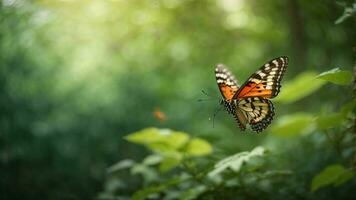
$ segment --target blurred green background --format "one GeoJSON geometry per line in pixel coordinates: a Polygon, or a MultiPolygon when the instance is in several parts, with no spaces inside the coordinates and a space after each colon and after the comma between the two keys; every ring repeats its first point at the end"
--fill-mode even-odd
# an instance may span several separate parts
{"type": "MultiPolygon", "coordinates": [[[[354,127],[354,104],[352,100],[351,73],[355,60],[353,49],[356,43],[355,1],[318,1],[296,0],[279,1],[235,0],[92,0],[37,0],[1,0],[0,8],[0,199],[127,199],[143,188],[163,182],[164,177],[173,177],[181,173],[180,160],[167,172],[156,170],[154,181],[149,181],[126,172],[113,178],[106,169],[125,158],[139,162],[149,154],[156,151],[123,139],[129,134],[148,127],[168,128],[184,132],[191,137],[204,139],[211,147],[213,151],[192,159],[200,170],[213,166],[218,160],[242,151],[250,151],[258,145],[269,150],[268,169],[290,170],[290,174],[280,180],[272,177],[268,189],[252,184],[241,192],[239,184],[235,191],[225,185],[217,189],[200,193],[190,198],[207,199],[288,199],[351,199],[356,196],[356,182],[352,175],[352,158],[355,153],[354,127]],[[262,65],[271,59],[286,54],[290,60],[279,97],[274,102],[276,114],[271,126],[260,135],[247,130],[245,134],[239,130],[234,119],[223,111],[216,115],[213,128],[212,117],[220,98],[214,75],[214,64],[224,63],[233,71],[241,84],[262,65]],[[326,167],[338,163],[349,175],[337,184],[314,191],[310,190],[312,179],[326,167]],[[328,82],[316,76],[321,73],[339,67],[328,82]],[[123,180],[124,186],[112,186],[108,189],[108,179],[123,180]],[[201,90],[214,97],[205,97],[201,90]],[[218,198],[223,193],[232,195],[218,198]]],[[[176,199],[174,195],[169,198],[170,191],[160,188],[159,195],[143,196],[142,199],[176,199]]],[[[177,186],[175,193],[183,190],[184,186],[177,186]]],[[[198,182],[188,184],[208,187],[198,182]]]]}

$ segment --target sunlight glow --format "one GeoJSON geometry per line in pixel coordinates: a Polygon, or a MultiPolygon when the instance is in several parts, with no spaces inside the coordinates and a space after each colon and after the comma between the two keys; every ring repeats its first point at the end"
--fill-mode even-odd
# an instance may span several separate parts
{"type": "Polygon", "coordinates": [[[244,0],[217,0],[217,2],[219,6],[220,7],[227,12],[233,12],[240,11],[244,8],[245,2],[244,0]]]}
{"type": "Polygon", "coordinates": [[[248,13],[246,8],[246,4],[244,0],[218,0],[217,3],[220,8],[224,11],[225,11],[227,15],[224,24],[225,22],[225,27],[228,29],[243,28],[247,26],[249,22],[249,20],[248,13]]]}
{"type": "Polygon", "coordinates": [[[238,28],[242,28],[248,25],[249,19],[247,13],[243,12],[235,12],[237,13],[232,13],[227,16],[226,19],[225,24],[226,22],[226,28],[231,29],[238,28]]]}

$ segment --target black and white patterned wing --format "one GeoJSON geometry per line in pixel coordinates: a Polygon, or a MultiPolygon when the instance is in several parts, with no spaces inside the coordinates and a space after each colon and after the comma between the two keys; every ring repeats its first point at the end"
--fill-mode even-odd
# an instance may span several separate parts
{"type": "Polygon", "coordinates": [[[224,99],[225,100],[229,102],[230,102],[232,98],[238,90],[239,88],[237,82],[237,81],[231,72],[222,64],[217,64],[215,70],[215,75],[218,87],[224,99]]]}
{"type": "Polygon", "coordinates": [[[272,102],[267,99],[260,97],[249,97],[241,99],[237,100],[234,100],[236,106],[236,110],[235,117],[239,123],[239,127],[243,130],[246,128],[246,124],[250,124],[251,128],[256,132],[260,132],[266,128],[270,124],[273,119],[274,113],[274,108],[272,102]]]}
{"type": "Polygon", "coordinates": [[[281,85],[280,83],[282,79],[288,65],[288,57],[284,56],[273,59],[264,65],[257,71],[253,74],[250,77],[240,88],[235,94],[233,98],[238,99],[248,97],[254,97],[273,98],[277,96],[280,91],[281,85]]]}

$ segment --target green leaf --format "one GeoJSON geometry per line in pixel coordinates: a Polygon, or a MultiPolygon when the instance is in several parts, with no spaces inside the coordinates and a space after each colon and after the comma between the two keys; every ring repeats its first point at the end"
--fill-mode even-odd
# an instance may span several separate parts
{"type": "Polygon", "coordinates": [[[147,197],[153,194],[158,193],[168,188],[176,185],[183,181],[180,177],[178,177],[170,180],[165,183],[155,186],[153,186],[147,187],[134,193],[131,199],[134,200],[143,200],[147,199],[147,197]]]}
{"type": "Polygon", "coordinates": [[[108,173],[112,173],[120,170],[125,169],[132,167],[135,163],[136,162],[130,159],[124,159],[126,160],[122,160],[115,164],[109,167],[107,170],[108,173]]]}
{"type": "Polygon", "coordinates": [[[177,152],[176,153],[172,153],[168,155],[165,155],[159,167],[160,171],[162,172],[166,172],[172,169],[180,164],[183,158],[182,154],[177,152]]]}
{"type": "Polygon", "coordinates": [[[157,154],[153,154],[148,156],[143,160],[143,164],[146,165],[154,165],[159,164],[162,160],[162,156],[157,154]]]}
{"type": "Polygon", "coordinates": [[[158,177],[157,171],[156,171],[152,168],[143,164],[135,164],[131,169],[131,171],[130,171],[132,175],[137,175],[141,174],[145,181],[146,182],[151,182],[157,179],[158,177]]]}
{"type": "Polygon", "coordinates": [[[184,148],[184,152],[188,155],[186,156],[201,156],[210,154],[212,151],[212,146],[206,141],[202,139],[196,138],[191,140],[190,140],[185,149],[184,148]]]}
{"type": "Polygon", "coordinates": [[[107,180],[105,183],[104,187],[106,192],[114,193],[118,188],[124,189],[127,185],[124,180],[120,179],[117,177],[112,177],[108,179],[107,180]]]}
{"type": "Polygon", "coordinates": [[[330,128],[335,127],[341,124],[345,121],[345,118],[343,114],[341,113],[332,113],[325,116],[322,116],[318,117],[316,121],[319,128],[323,129],[327,129],[330,128]]]}
{"type": "Polygon", "coordinates": [[[352,73],[348,71],[342,71],[338,68],[334,68],[334,69],[324,72],[318,75],[317,78],[331,82],[335,84],[342,85],[347,85],[351,84],[352,80],[352,73]]]}
{"type": "Polygon", "coordinates": [[[220,161],[214,165],[214,169],[210,172],[209,172],[208,176],[219,181],[219,179],[218,175],[229,169],[230,169],[235,172],[239,172],[244,163],[248,162],[253,158],[259,156],[263,156],[266,152],[266,150],[262,147],[256,147],[250,152],[241,152],[236,154],[232,156],[230,156],[220,161]]]}
{"type": "Polygon", "coordinates": [[[148,148],[156,152],[166,153],[167,152],[175,151],[186,144],[188,142],[189,138],[188,134],[183,132],[173,131],[169,129],[147,128],[140,131],[131,134],[127,136],[126,137],[127,140],[134,143],[146,145],[148,148]]]}
{"type": "Polygon", "coordinates": [[[355,174],[354,172],[347,170],[348,171],[344,171],[346,172],[341,174],[340,175],[336,181],[335,180],[334,186],[339,186],[351,179],[352,179],[355,174]]]}
{"type": "Polygon", "coordinates": [[[287,103],[291,103],[299,100],[313,93],[317,90],[323,85],[325,84],[325,82],[321,80],[316,79],[317,72],[308,71],[298,75],[295,79],[287,82],[282,85],[281,91],[279,95],[275,100],[280,102],[287,103]]]}
{"type": "Polygon", "coordinates": [[[306,113],[296,113],[296,114],[279,117],[278,121],[275,122],[271,128],[270,132],[275,135],[282,136],[295,136],[308,133],[314,130],[315,126],[314,119],[313,115],[306,113]]]}
{"type": "Polygon", "coordinates": [[[326,115],[318,117],[316,121],[319,128],[324,129],[336,127],[340,125],[344,122],[345,122],[350,113],[355,113],[354,110],[356,105],[356,101],[354,100],[351,101],[345,104],[341,107],[340,112],[336,113],[329,113],[326,115]]]}
{"type": "Polygon", "coordinates": [[[201,156],[209,154],[212,152],[212,146],[205,140],[198,138],[189,139],[189,135],[183,132],[173,131],[169,129],[148,128],[128,135],[126,138],[128,141],[144,145],[153,151],[159,153],[163,156],[166,154],[171,154],[184,153],[188,156],[201,156]]]}
{"type": "Polygon", "coordinates": [[[339,17],[335,22],[335,24],[339,24],[341,23],[352,16],[356,14],[356,3],[353,3],[352,6],[346,7],[345,8],[343,13],[342,16],[339,17]]]}
{"type": "Polygon", "coordinates": [[[353,100],[343,105],[340,110],[341,114],[345,117],[347,117],[349,113],[350,113],[354,114],[355,112],[355,110],[354,110],[356,107],[356,100],[353,100]]]}
{"type": "Polygon", "coordinates": [[[327,166],[325,169],[313,178],[311,186],[311,191],[314,192],[320,188],[330,185],[338,186],[339,185],[346,182],[354,176],[353,172],[344,168],[343,166],[338,164],[334,164],[334,165],[327,166]]]}
{"type": "Polygon", "coordinates": [[[289,170],[271,170],[260,174],[256,174],[257,178],[259,179],[263,179],[274,178],[280,176],[288,176],[293,174],[293,171],[289,170]]]}
{"type": "Polygon", "coordinates": [[[180,199],[181,200],[193,200],[198,198],[200,194],[201,194],[207,190],[207,187],[204,185],[200,185],[195,187],[194,187],[187,190],[181,194],[180,199]]]}

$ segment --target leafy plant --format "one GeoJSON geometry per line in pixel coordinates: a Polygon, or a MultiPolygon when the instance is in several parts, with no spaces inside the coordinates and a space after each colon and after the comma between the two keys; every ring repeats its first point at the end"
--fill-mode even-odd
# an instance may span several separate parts
{"type": "MultiPolygon", "coordinates": [[[[156,153],[158,157],[161,156],[161,159],[155,159],[160,162],[160,170],[164,172],[169,170],[177,166],[184,158],[188,158],[196,156],[202,156],[210,154],[212,152],[212,148],[210,144],[206,141],[202,139],[198,138],[189,138],[188,134],[183,132],[173,131],[169,129],[148,128],[128,135],[126,139],[131,142],[144,145],[149,149],[156,153]]],[[[146,163],[150,159],[146,157],[146,163]]]]}
{"type": "Polygon", "coordinates": [[[355,173],[349,170],[345,169],[342,165],[336,164],[328,166],[326,168],[313,178],[311,185],[311,191],[315,192],[316,191],[321,188],[330,185],[339,186],[352,178],[355,174],[355,173]]]}
{"type": "MultiPolygon", "coordinates": [[[[311,185],[311,191],[314,192],[323,187],[330,185],[338,186],[353,178],[355,173],[338,164],[333,164],[328,166],[321,172],[313,178],[311,185]]],[[[336,128],[337,127],[343,132],[348,132],[350,129],[349,124],[352,130],[355,124],[351,124],[354,120],[355,120],[355,113],[351,111],[354,111],[356,101],[353,100],[343,106],[338,113],[332,113],[328,115],[324,116],[320,116],[317,120],[317,124],[320,129],[336,128]],[[352,122],[347,124],[346,122],[348,119],[352,122]]],[[[348,71],[342,71],[338,68],[336,68],[322,73],[317,76],[319,78],[330,82],[339,85],[349,85],[352,80],[352,73],[348,71]]],[[[334,138],[340,142],[346,135],[342,135],[334,138]]]]}
{"type": "Polygon", "coordinates": [[[278,101],[284,103],[291,103],[299,100],[311,94],[317,90],[325,84],[323,81],[316,79],[317,72],[309,71],[308,72],[304,72],[300,74],[295,78],[283,84],[283,88],[281,92],[277,98],[276,96],[276,101],[278,101]],[[312,83],[314,84],[309,84],[312,83]]]}
{"type": "Polygon", "coordinates": [[[325,80],[331,82],[335,84],[344,85],[349,85],[352,81],[352,73],[348,71],[343,71],[338,68],[334,68],[334,69],[324,72],[318,75],[317,78],[325,80]]]}
{"type": "Polygon", "coordinates": [[[212,161],[206,162],[206,158],[212,151],[211,144],[200,138],[190,138],[187,133],[167,129],[149,128],[127,135],[126,139],[131,142],[145,146],[154,153],[144,158],[142,162],[138,162],[126,159],[119,162],[108,169],[108,181],[105,191],[98,196],[103,199],[114,197],[126,198],[124,194],[120,194],[120,188],[126,187],[122,184],[125,180],[116,175],[128,170],[132,179],[139,174],[143,180],[143,185],[139,183],[140,188],[128,196],[135,200],[140,200],[148,198],[153,199],[195,199],[199,197],[216,196],[224,196],[225,194],[218,192],[233,188],[242,188],[247,186],[244,184],[253,184],[259,180],[269,180],[274,177],[290,175],[290,171],[267,170],[266,166],[265,157],[268,151],[262,147],[257,147],[250,151],[241,152],[217,161],[212,161]],[[205,157],[205,163],[199,157],[205,157]]]}
{"type": "Polygon", "coordinates": [[[342,15],[335,21],[335,24],[339,24],[343,22],[349,18],[355,15],[356,13],[356,1],[354,0],[353,3],[339,2],[339,6],[340,5],[344,7],[344,11],[342,15]]]}

